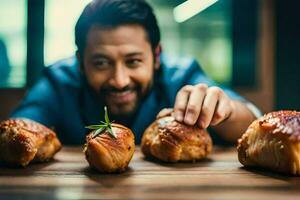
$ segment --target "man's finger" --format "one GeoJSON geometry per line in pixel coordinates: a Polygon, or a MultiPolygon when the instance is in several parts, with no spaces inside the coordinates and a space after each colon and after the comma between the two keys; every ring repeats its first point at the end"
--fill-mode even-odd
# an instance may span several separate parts
{"type": "Polygon", "coordinates": [[[214,113],[216,109],[221,91],[218,87],[212,87],[208,89],[203,103],[198,121],[198,125],[202,128],[207,128],[209,125],[212,119],[214,113]]]}
{"type": "Polygon", "coordinates": [[[210,124],[212,125],[216,125],[220,123],[226,119],[230,115],[231,111],[229,104],[230,103],[227,99],[225,100],[220,100],[215,111],[212,119],[210,124]]]}
{"type": "Polygon", "coordinates": [[[171,108],[165,108],[163,109],[158,113],[156,117],[157,119],[170,115],[173,111],[173,109],[171,108]]]}
{"type": "Polygon", "coordinates": [[[195,86],[194,86],[192,91],[190,93],[189,99],[187,105],[185,114],[184,119],[184,123],[185,123],[189,125],[194,125],[197,121],[198,117],[199,117],[203,101],[205,97],[208,86],[204,84],[200,84],[195,86]]]}
{"type": "Polygon", "coordinates": [[[175,117],[176,120],[180,122],[182,122],[184,118],[184,114],[186,109],[186,107],[189,97],[191,90],[192,92],[193,86],[189,85],[187,85],[183,87],[177,94],[174,107],[175,117]]]}

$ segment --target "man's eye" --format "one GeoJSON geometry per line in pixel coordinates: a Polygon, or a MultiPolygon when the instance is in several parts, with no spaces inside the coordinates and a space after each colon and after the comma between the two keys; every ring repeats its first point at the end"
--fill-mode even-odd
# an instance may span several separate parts
{"type": "Polygon", "coordinates": [[[110,66],[110,62],[107,60],[103,60],[105,59],[101,60],[98,60],[94,61],[94,66],[97,68],[102,68],[100,69],[105,68],[110,66]]]}
{"type": "Polygon", "coordinates": [[[128,59],[130,60],[126,60],[128,61],[126,62],[129,67],[136,67],[141,66],[139,65],[143,62],[139,59],[128,59]]]}

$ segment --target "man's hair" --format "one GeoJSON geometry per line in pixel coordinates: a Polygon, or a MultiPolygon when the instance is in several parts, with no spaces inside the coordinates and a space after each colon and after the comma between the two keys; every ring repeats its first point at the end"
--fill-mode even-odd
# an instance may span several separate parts
{"type": "Polygon", "coordinates": [[[75,27],[75,43],[81,56],[83,56],[84,51],[86,44],[87,39],[87,35],[90,29],[94,25],[98,25],[109,28],[113,28],[122,25],[132,24],[136,24],[142,26],[145,30],[147,34],[150,43],[153,51],[159,43],[160,39],[160,31],[157,22],[156,18],[151,7],[146,1],[142,0],[94,0],[85,7],[78,20],[75,27]]]}

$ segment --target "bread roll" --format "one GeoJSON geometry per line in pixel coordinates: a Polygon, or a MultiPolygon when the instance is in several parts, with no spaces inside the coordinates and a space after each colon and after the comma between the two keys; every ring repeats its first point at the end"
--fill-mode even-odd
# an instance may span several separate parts
{"type": "Polygon", "coordinates": [[[106,130],[102,133],[93,138],[93,130],[86,138],[86,142],[84,150],[85,155],[87,160],[91,167],[101,172],[109,173],[116,172],[121,172],[125,171],[133,155],[135,148],[134,136],[131,130],[124,126],[116,123],[112,123],[112,131],[116,134],[116,138],[113,138],[106,130]]]}
{"type": "Polygon", "coordinates": [[[175,120],[174,116],[166,116],[156,120],[146,129],[142,138],[141,147],[142,151],[146,157],[154,157],[160,160],[167,162],[190,161],[194,161],[206,158],[212,149],[212,141],[207,131],[196,126],[188,126],[175,120]]]}
{"type": "Polygon", "coordinates": [[[28,119],[10,119],[0,123],[0,162],[11,165],[17,165],[25,166],[32,162],[40,162],[47,161],[53,157],[61,148],[61,144],[56,135],[53,131],[46,127],[38,123],[28,119]]]}
{"type": "Polygon", "coordinates": [[[277,112],[272,112],[254,121],[238,141],[238,148],[237,146],[239,162],[246,166],[257,166],[266,168],[278,172],[289,174],[300,174],[300,112],[294,111],[279,111],[277,112]]]}

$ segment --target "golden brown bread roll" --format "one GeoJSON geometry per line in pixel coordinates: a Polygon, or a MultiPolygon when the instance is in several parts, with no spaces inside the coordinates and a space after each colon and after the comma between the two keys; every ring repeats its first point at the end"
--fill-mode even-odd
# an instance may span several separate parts
{"type": "Polygon", "coordinates": [[[86,142],[84,150],[85,155],[87,160],[92,168],[94,168],[101,172],[105,172],[109,173],[116,172],[121,172],[125,171],[133,155],[135,148],[134,136],[131,130],[124,126],[116,123],[112,123],[112,130],[115,134],[117,138],[114,138],[109,134],[107,130],[93,138],[93,130],[86,138],[86,142]]]}
{"type": "Polygon", "coordinates": [[[47,161],[53,157],[61,148],[61,144],[56,135],[53,131],[46,127],[38,123],[28,119],[10,119],[0,123],[0,162],[7,164],[14,165],[18,165],[25,166],[32,162],[40,162],[47,161]]]}
{"type": "Polygon", "coordinates": [[[288,174],[300,174],[300,112],[294,111],[279,111],[267,114],[253,122],[238,141],[238,148],[237,146],[239,162],[246,166],[260,166],[271,170],[288,174]]]}
{"type": "Polygon", "coordinates": [[[212,149],[212,141],[207,131],[199,128],[195,126],[188,126],[182,123],[176,121],[173,116],[166,116],[156,120],[146,129],[142,138],[141,147],[142,151],[146,157],[154,157],[166,162],[191,161],[199,160],[204,158],[208,156],[212,149]]]}

